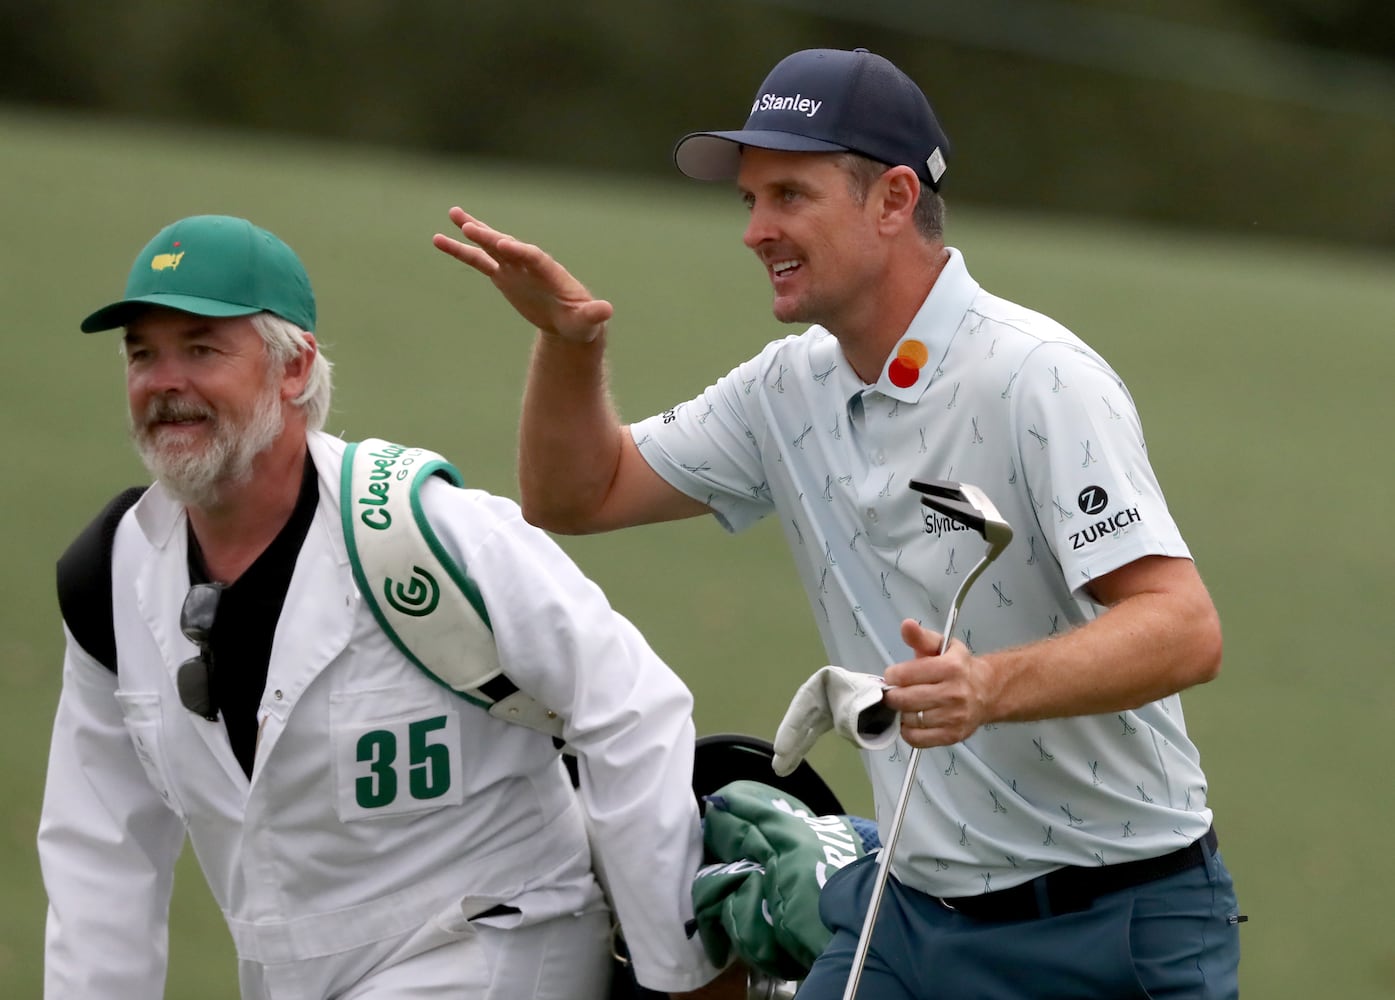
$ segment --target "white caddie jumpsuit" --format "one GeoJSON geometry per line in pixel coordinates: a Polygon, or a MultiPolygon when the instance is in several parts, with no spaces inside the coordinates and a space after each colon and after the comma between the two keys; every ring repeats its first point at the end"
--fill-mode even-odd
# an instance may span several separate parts
{"type": "MultiPolygon", "coordinates": [[[[521,912],[483,922],[494,927],[528,927],[605,908],[593,870],[584,809],[640,983],[657,990],[693,989],[717,974],[683,926],[692,918],[690,883],[700,861],[700,827],[690,783],[694,741],[690,692],[546,534],[526,524],[512,501],[433,480],[421,488],[423,506],[442,543],[480,586],[506,675],[566,719],[565,738],[580,755],[581,792],[574,793],[549,737],[496,720],[424,674],[391,645],[354,587],[338,511],[342,441],[318,432],[309,438],[321,495],[280,615],[259,714],[260,731],[250,782],[231,751],[223,721],[210,722],[182,707],[174,682],[176,669],[197,650],[179,631],[180,610],[188,588],[185,513],[157,483],[124,515],[113,544],[113,603],[119,673],[114,675],[68,638],[39,833],[40,858],[48,897],[45,992],[49,999],[148,1000],[163,994],[169,898],[174,864],[186,833],[236,944],[243,998],[325,998],[389,975],[393,965],[472,935],[471,917],[504,903],[521,912]]],[[[578,920],[602,955],[608,946],[593,921],[578,920]]]]}

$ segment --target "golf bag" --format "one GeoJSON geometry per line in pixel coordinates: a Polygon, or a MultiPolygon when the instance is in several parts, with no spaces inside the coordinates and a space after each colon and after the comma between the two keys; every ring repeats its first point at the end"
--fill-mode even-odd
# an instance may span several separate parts
{"type": "MultiPolygon", "coordinates": [[[[708,797],[734,782],[760,782],[788,795],[802,803],[817,816],[843,815],[843,807],[834,793],[809,763],[804,761],[788,776],[776,776],[771,766],[774,754],[773,746],[765,740],[747,735],[724,733],[699,737],[695,744],[693,790],[701,808],[708,797]]],[[[638,985],[629,966],[622,936],[617,938],[610,1000],[662,1000],[666,996],[638,985]]],[[[752,972],[752,996],[775,998],[793,995],[794,983],[752,972]]]]}

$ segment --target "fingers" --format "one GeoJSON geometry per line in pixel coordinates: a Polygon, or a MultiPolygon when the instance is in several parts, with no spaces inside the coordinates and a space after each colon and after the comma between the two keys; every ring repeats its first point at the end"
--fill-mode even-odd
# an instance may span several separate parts
{"type": "Polygon", "coordinates": [[[493,243],[502,238],[506,238],[504,234],[494,229],[457,206],[451,208],[448,212],[448,216],[453,224],[463,232],[468,238],[477,243],[493,243]],[[466,232],[467,228],[471,231],[466,232]]]}
{"type": "Polygon", "coordinates": [[[821,735],[828,731],[829,725],[817,719],[802,718],[796,721],[787,721],[780,726],[772,745],[773,749],[772,769],[778,776],[786,776],[794,771],[811,749],[821,735]]]}
{"type": "Polygon", "coordinates": [[[558,267],[557,263],[537,246],[526,244],[479,221],[457,206],[448,211],[449,219],[457,225],[464,240],[438,233],[433,236],[433,246],[491,276],[498,271],[500,265],[542,268],[547,266],[558,267]]]}
{"type": "Polygon", "coordinates": [[[449,219],[458,226],[463,240],[437,233],[433,237],[433,246],[493,277],[502,268],[509,268],[525,274],[559,290],[573,293],[582,286],[558,262],[538,246],[522,242],[485,224],[458,207],[454,207],[448,211],[449,219]]]}
{"type": "Polygon", "coordinates": [[[925,684],[896,690],[900,704],[900,732],[903,739],[912,746],[922,747],[951,745],[968,738],[982,722],[979,707],[970,688],[959,684],[952,679],[942,684],[925,684]]]}
{"type": "Polygon", "coordinates": [[[499,263],[482,249],[441,234],[434,234],[432,242],[436,248],[479,271],[489,278],[499,271],[499,263]]]}
{"type": "Polygon", "coordinates": [[[538,330],[577,343],[590,343],[600,338],[615,311],[608,301],[595,299],[583,285],[552,257],[536,245],[524,243],[487,225],[457,206],[447,211],[451,222],[459,227],[461,239],[437,233],[432,244],[439,250],[472,267],[489,278],[519,314],[538,330]]]}
{"type": "Polygon", "coordinates": [[[577,314],[583,325],[599,326],[607,322],[613,317],[614,311],[613,305],[609,301],[592,299],[577,307],[577,314]]]}
{"type": "MultiPolygon", "coordinates": [[[[915,626],[922,633],[911,646],[911,659],[891,665],[884,673],[884,681],[893,688],[900,689],[919,684],[937,683],[959,671],[967,668],[969,651],[962,642],[954,641],[942,656],[940,652],[940,637],[938,633],[915,626]]],[[[889,694],[888,703],[897,705],[896,696],[889,694]]],[[[908,636],[908,631],[903,625],[903,637],[908,636]]]]}
{"type": "Polygon", "coordinates": [[[467,213],[456,206],[447,213],[451,221],[456,224],[465,240],[476,245],[501,262],[510,262],[538,267],[549,266],[560,269],[560,265],[538,246],[522,242],[510,235],[497,230],[467,213]]]}
{"type": "Polygon", "coordinates": [[[932,713],[928,710],[923,713],[924,719],[923,725],[916,719],[915,712],[903,717],[901,729],[901,738],[910,746],[923,749],[932,747],[949,746],[962,742],[972,734],[974,728],[960,724],[939,724],[932,717],[932,713]],[[908,717],[913,721],[907,724],[908,717]]]}
{"type": "Polygon", "coordinates": [[[941,649],[943,637],[941,633],[928,629],[911,619],[904,619],[901,626],[901,635],[903,640],[916,657],[933,656],[938,655],[941,649]]]}
{"type": "Polygon", "coordinates": [[[901,737],[913,747],[947,746],[968,738],[984,720],[986,710],[974,681],[974,656],[963,642],[953,640],[941,655],[942,635],[911,620],[902,622],[901,635],[913,654],[910,659],[887,668],[883,677],[890,687],[883,696],[885,704],[900,713],[901,737]]]}

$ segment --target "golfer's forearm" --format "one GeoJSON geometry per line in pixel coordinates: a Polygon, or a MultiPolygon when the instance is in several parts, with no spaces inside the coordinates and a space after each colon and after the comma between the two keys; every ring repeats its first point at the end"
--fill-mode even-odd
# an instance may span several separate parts
{"type": "Polygon", "coordinates": [[[564,533],[592,531],[591,518],[602,506],[613,483],[620,456],[621,426],[608,394],[604,356],[604,334],[589,343],[578,343],[540,332],[535,342],[522,404],[519,465],[521,504],[526,520],[540,527],[564,533]]]}
{"type": "Polygon", "coordinates": [[[1138,707],[1214,678],[1220,670],[1221,633],[1214,606],[1191,595],[1146,593],[1124,599],[1090,624],[1057,637],[984,656],[994,688],[992,717],[997,721],[1023,721],[1122,711],[1138,707]]]}

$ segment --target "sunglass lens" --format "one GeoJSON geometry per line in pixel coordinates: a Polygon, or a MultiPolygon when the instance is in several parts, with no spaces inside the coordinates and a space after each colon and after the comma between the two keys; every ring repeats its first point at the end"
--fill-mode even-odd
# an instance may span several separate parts
{"type": "Polygon", "coordinates": [[[202,584],[192,587],[188,592],[181,611],[181,630],[190,641],[201,644],[207,642],[216,615],[222,588],[212,584],[202,584]]]}
{"type": "Polygon", "coordinates": [[[217,712],[213,707],[207,665],[201,657],[196,657],[184,662],[177,673],[177,685],[181,703],[189,710],[211,721],[217,720],[217,712]]]}

